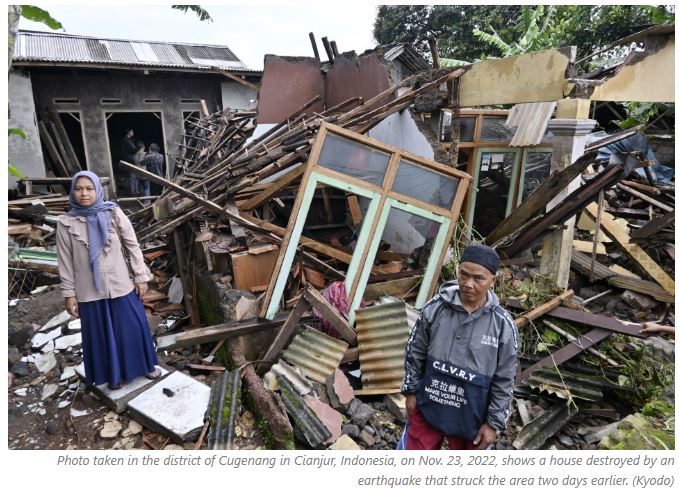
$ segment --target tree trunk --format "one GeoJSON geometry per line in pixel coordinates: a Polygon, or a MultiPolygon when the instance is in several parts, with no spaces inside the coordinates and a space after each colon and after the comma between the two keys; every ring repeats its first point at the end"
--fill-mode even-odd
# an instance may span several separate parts
{"type": "Polygon", "coordinates": [[[17,36],[19,20],[21,15],[21,5],[8,5],[8,71],[11,70],[13,55],[17,36]]]}

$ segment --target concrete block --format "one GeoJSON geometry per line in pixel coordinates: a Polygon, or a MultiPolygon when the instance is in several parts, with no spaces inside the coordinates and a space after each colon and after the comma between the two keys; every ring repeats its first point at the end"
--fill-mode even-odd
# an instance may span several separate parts
{"type": "Polygon", "coordinates": [[[331,450],[361,450],[359,446],[348,435],[343,435],[328,448],[331,450]]]}
{"type": "MultiPolygon", "coordinates": [[[[155,380],[150,380],[143,376],[138,377],[132,381],[125,384],[122,388],[114,390],[110,389],[107,383],[97,386],[92,386],[91,388],[94,394],[102,400],[109,408],[117,413],[121,413],[127,410],[128,402],[163,379],[171,373],[160,366],[161,370],[161,376],[155,380]]],[[[75,372],[82,381],[85,381],[85,373],[84,362],[76,368],[75,372]]]]}
{"type": "Polygon", "coordinates": [[[179,443],[193,440],[197,438],[203,426],[204,415],[209,403],[210,387],[197,381],[190,377],[179,372],[175,372],[170,375],[133,399],[128,404],[129,411],[136,421],[148,428],[162,434],[179,443]]]}
{"type": "Polygon", "coordinates": [[[400,394],[392,394],[386,395],[383,401],[385,405],[387,410],[392,414],[402,423],[406,423],[406,400],[405,396],[399,393],[400,394]]]}

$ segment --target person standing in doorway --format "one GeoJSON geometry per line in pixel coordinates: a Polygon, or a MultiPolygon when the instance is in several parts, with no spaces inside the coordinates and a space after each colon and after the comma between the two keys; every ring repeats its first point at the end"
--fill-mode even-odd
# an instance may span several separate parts
{"type": "MultiPolygon", "coordinates": [[[[144,180],[142,179],[134,173],[130,172],[131,187],[131,192],[133,196],[138,196],[142,194],[144,184],[144,180]]],[[[144,142],[140,140],[136,142],[136,148],[137,150],[131,163],[139,167],[141,162],[146,155],[145,147],[144,142]]]]}
{"type": "MultiPolygon", "coordinates": [[[[149,151],[145,158],[139,164],[147,169],[146,170],[158,176],[163,178],[165,177],[164,162],[164,158],[162,154],[160,154],[160,148],[157,144],[153,143],[149,145],[149,151]]],[[[147,180],[145,185],[144,196],[147,197],[153,195],[159,195],[162,191],[162,186],[155,184],[151,184],[147,180]]]]}
{"type": "MultiPolygon", "coordinates": [[[[134,129],[129,128],[124,130],[125,134],[121,142],[121,160],[129,163],[133,163],[137,148],[133,139],[134,135],[134,129]]],[[[123,183],[121,183],[123,189],[126,189],[130,194],[134,194],[132,187],[133,182],[136,182],[136,177],[130,172],[126,172],[120,177],[123,183]]]]}

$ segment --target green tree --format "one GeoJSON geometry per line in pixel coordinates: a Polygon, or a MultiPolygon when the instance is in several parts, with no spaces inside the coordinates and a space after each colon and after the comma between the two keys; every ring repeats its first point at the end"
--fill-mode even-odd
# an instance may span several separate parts
{"type": "Polygon", "coordinates": [[[452,6],[379,6],[372,34],[378,43],[409,42],[423,55],[429,57],[429,49],[426,40],[430,34],[437,37],[440,56],[444,58],[468,60],[504,56],[508,53],[524,52],[547,48],[573,45],[578,46],[578,58],[608,46],[615,41],[654,24],[674,21],[674,6],[604,5],[568,5],[523,7],[510,5],[456,5],[452,6]],[[486,42],[479,39],[480,34],[475,33],[487,33],[486,42]]]}

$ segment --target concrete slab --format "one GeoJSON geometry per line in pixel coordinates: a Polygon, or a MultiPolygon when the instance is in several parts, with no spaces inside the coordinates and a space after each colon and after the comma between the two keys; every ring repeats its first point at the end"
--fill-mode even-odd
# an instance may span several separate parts
{"type": "Polygon", "coordinates": [[[64,336],[59,338],[54,341],[55,349],[60,350],[66,350],[64,349],[79,347],[82,343],[82,333],[75,333],[75,334],[64,336]]]}
{"type": "Polygon", "coordinates": [[[336,442],[329,447],[330,450],[361,450],[360,446],[353,441],[350,437],[346,435],[342,435],[336,442]]]}
{"type": "MultiPolygon", "coordinates": [[[[110,409],[118,413],[126,412],[129,401],[133,399],[143,392],[151,387],[171,373],[160,366],[162,373],[158,380],[150,380],[142,376],[137,378],[132,381],[127,383],[120,389],[113,390],[109,388],[107,383],[97,386],[90,387],[95,395],[101,399],[110,409]]],[[[84,382],[85,376],[84,362],[75,369],[79,378],[84,382]]]]}
{"type": "Polygon", "coordinates": [[[129,411],[136,421],[148,428],[164,435],[178,443],[195,440],[198,436],[203,426],[204,415],[209,403],[210,387],[197,381],[190,377],[179,372],[174,372],[156,385],[131,400],[128,404],[129,411]]]}

